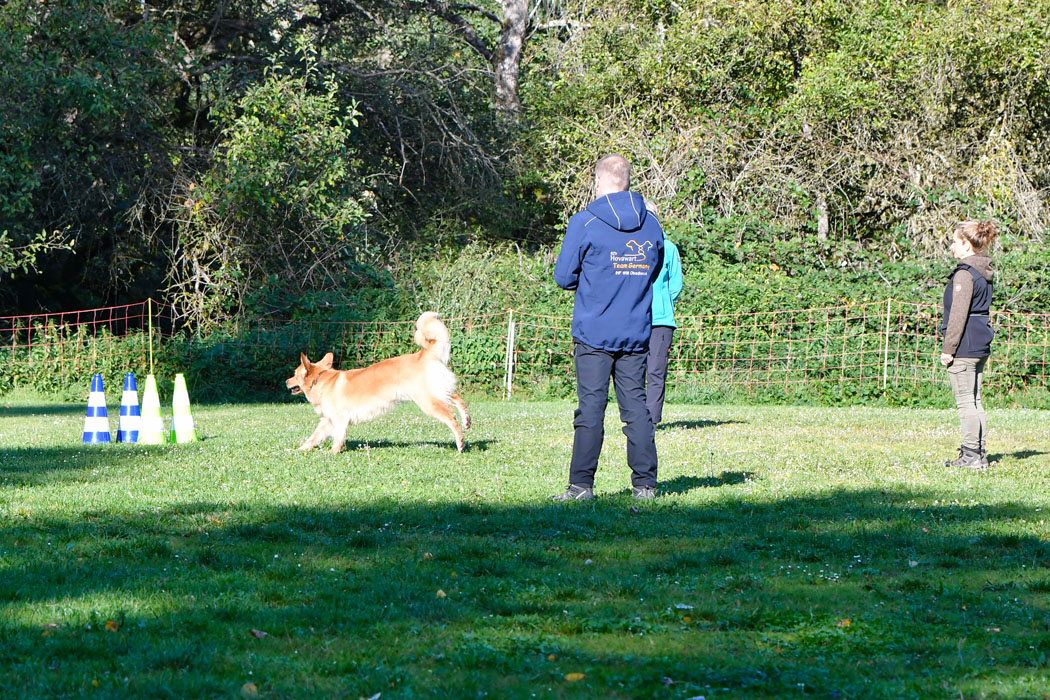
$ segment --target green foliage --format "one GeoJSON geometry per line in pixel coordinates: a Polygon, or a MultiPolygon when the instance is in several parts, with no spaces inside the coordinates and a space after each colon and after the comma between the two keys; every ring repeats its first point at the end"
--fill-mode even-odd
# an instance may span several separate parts
{"type": "MultiPolygon", "coordinates": [[[[860,244],[791,238],[758,222],[736,218],[707,220],[704,227],[668,222],[668,235],[681,250],[686,284],[675,311],[682,326],[668,388],[672,400],[832,405],[943,406],[949,397],[938,388],[935,334],[944,279],[953,266],[947,257],[886,262],[884,254],[860,244]],[[885,299],[894,298],[892,350],[884,378],[885,299]],[[926,338],[929,347],[912,347],[915,338],[926,338]],[[754,314],[764,314],[761,323],[751,323],[754,314]],[[822,313],[825,306],[846,310],[822,313]],[[686,318],[708,316],[706,323],[686,318]],[[737,362],[727,365],[727,350],[737,362]],[[902,303],[920,305],[911,312],[902,303]]],[[[303,351],[314,360],[331,350],[341,368],[361,367],[383,358],[412,351],[411,322],[424,310],[435,310],[444,317],[453,337],[452,365],[466,391],[498,395],[504,391],[508,311],[513,310],[517,325],[515,394],[547,399],[573,396],[575,387],[569,327],[574,296],[552,282],[553,248],[528,254],[512,245],[496,248],[475,244],[457,255],[449,254],[397,268],[397,278],[374,274],[357,288],[338,293],[322,291],[298,299],[293,318],[242,320],[215,326],[209,332],[181,333],[157,346],[157,362],[166,372],[183,371],[203,390],[202,397],[274,397],[303,351]]],[[[141,342],[133,338],[68,345],[56,359],[48,348],[70,333],[67,329],[50,329],[35,342],[34,361],[14,351],[4,391],[15,385],[68,396],[83,392],[98,357],[108,358],[107,380],[142,365],[141,342]]],[[[1043,355],[1047,333],[1036,317],[1031,329],[1021,323],[997,339],[992,393],[1014,406],[1047,406],[1043,355]]],[[[1047,302],[1047,252],[1009,235],[994,256],[997,273],[995,310],[1000,313],[1044,313],[1047,302]]]]}
{"type": "Polygon", "coordinates": [[[428,261],[415,261],[412,266],[403,270],[399,285],[411,299],[410,306],[418,311],[435,310],[448,317],[504,312],[511,308],[531,313],[570,316],[572,308],[572,295],[556,286],[552,276],[554,252],[548,248],[531,255],[515,245],[494,246],[471,245],[455,253],[444,253],[428,261]]]}
{"type": "MultiPolygon", "coordinates": [[[[36,324],[31,328],[14,327],[10,341],[13,347],[3,354],[3,371],[0,375],[0,392],[6,393],[15,389],[33,391],[71,401],[86,400],[92,375],[102,373],[104,384],[112,389],[122,387],[125,373],[132,372],[142,380],[149,372],[149,343],[146,333],[135,333],[116,338],[104,328],[92,335],[84,325],[74,327],[60,326],[49,320],[46,324],[36,324]]],[[[154,371],[159,380],[170,385],[176,372],[182,372],[166,345],[154,337],[154,371]]]]}
{"type": "Polygon", "coordinates": [[[213,112],[222,129],[224,144],[211,169],[187,184],[179,237],[180,254],[174,279],[176,303],[185,308],[195,327],[212,324],[242,313],[253,319],[278,314],[287,316],[299,295],[333,289],[354,282],[354,266],[370,260],[365,231],[367,199],[372,195],[362,184],[353,144],[358,113],[353,104],[341,106],[333,83],[312,87],[316,75],[308,49],[302,49],[307,64],[306,75],[290,75],[276,65],[268,70],[263,81],[240,96],[226,95],[213,112]]]}
{"type": "MultiPolygon", "coordinates": [[[[711,214],[698,224],[674,219],[664,222],[665,235],[675,242],[681,252],[686,283],[677,311],[685,315],[800,309],[868,302],[889,297],[906,302],[940,304],[943,282],[956,263],[947,252],[948,234],[941,242],[941,251],[924,252],[906,249],[907,241],[902,238],[883,246],[868,241],[820,240],[813,234],[799,235],[754,217],[721,218],[711,214]]],[[[1042,246],[1014,233],[1006,233],[990,253],[996,273],[996,306],[998,310],[1043,313],[1050,303],[1043,280],[1050,274],[1050,256],[1042,246]]]]}
{"type": "Polygon", "coordinates": [[[35,250],[35,267],[41,274],[5,287],[3,296],[30,297],[36,305],[94,306],[107,291],[125,287],[127,271],[150,253],[151,243],[142,230],[133,230],[136,213],[147,204],[150,182],[164,177],[174,99],[177,90],[174,43],[168,24],[144,20],[139,3],[116,0],[100,2],[38,2],[18,0],[0,5],[0,228],[8,233],[0,250],[35,250]],[[70,243],[79,256],[65,254],[63,241],[70,243]]]}
{"type": "Polygon", "coordinates": [[[13,243],[8,231],[0,231],[0,278],[7,277],[14,278],[19,271],[24,274],[36,269],[38,257],[57,249],[71,249],[70,245],[66,242],[60,232],[51,232],[43,231],[30,239],[23,245],[17,245],[13,243]]]}
{"type": "MultiPolygon", "coordinates": [[[[683,314],[801,308],[881,298],[933,301],[948,266],[942,256],[953,223],[963,218],[993,218],[1003,225],[997,292],[1003,310],[1042,311],[1050,300],[1048,262],[1040,244],[1050,228],[1044,197],[1050,178],[1050,108],[1047,3],[1006,0],[937,3],[825,0],[807,3],[638,0],[620,3],[542,2],[535,6],[520,82],[525,114],[510,120],[493,107],[491,64],[482,51],[499,37],[500,5],[337,3],[316,14],[284,1],[269,5],[208,0],[158,10],[126,1],[41,3],[21,1],[0,7],[0,248],[0,267],[17,267],[21,277],[2,291],[17,309],[98,306],[128,287],[139,299],[159,288],[201,338],[265,320],[392,321],[435,307],[449,317],[506,311],[568,316],[572,297],[555,288],[548,274],[564,220],[587,200],[593,162],[607,151],[621,151],[635,164],[635,188],[657,205],[667,229],[682,247],[688,281],[683,314]],[[76,255],[48,249],[40,230],[68,235],[76,255]],[[41,275],[25,278],[33,257],[41,275]]],[[[535,390],[561,394],[565,385],[536,375],[535,390]]]]}
{"type": "Polygon", "coordinates": [[[695,1],[670,4],[643,0],[612,5],[576,4],[569,13],[590,24],[588,29],[534,40],[526,93],[535,137],[526,141],[528,160],[549,183],[567,212],[585,202],[589,172],[600,155],[613,150],[624,154],[637,166],[637,189],[660,205],[664,216],[690,221],[744,217],[790,233],[811,230],[840,241],[868,241],[887,251],[903,238],[905,255],[926,255],[937,249],[955,221],[980,215],[1008,222],[1014,234],[1035,241],[1050,227],[1050,214],[1039,192],[1048,182],[1050,98],[1045,79],[1050,69],[1045,2],[884,3],[831,0],[803,3],[695,1]]]}

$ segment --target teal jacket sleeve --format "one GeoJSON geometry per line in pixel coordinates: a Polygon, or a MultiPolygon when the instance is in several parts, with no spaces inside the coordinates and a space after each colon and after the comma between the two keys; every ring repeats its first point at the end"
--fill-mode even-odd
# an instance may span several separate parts
{"type": "Polygon", "coordinates": [[[669,274],[668,285],[668,289],[673,306],[683,289],[684,283],[679,252],[676,246],[668,241],[665,247],[665,253],[668,259],[668,268],[669,274]]]}

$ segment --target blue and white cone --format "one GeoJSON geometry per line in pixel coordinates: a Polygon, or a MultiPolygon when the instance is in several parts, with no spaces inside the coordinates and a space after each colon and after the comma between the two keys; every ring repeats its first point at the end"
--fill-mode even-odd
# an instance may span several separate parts
{"type": "Polygon", "coordinates": [[[106,405],[101,374],[94,374],[92,378],[82,440],[84,444],[105,443],[110,442],[111,438],[106,405]]]}
{"type": "Polygon", "coordinates": [[[138,401],[136,380],[133,373],[127,373],[125,377],[120,410],[117,442],[132,443],[137,443],[139,439],[140,415],[140,409],[138,401]]]}

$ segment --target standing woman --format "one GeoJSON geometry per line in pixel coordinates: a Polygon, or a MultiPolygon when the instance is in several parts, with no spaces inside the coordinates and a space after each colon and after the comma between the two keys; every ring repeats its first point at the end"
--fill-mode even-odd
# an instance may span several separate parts
{"type": "Polygon", "coordinates": [[[661,422],[665,395],[665,385],[671,347],[676,324],[674,316],[675,304],[683,288],[683,277],[679,251],[673,242],[665,238],[664,260],[659,274],[653,283],[652,320],[653,324],[647,366],[647,403],[654,427],[661,422]]]}
{"type": "Polygon", "coordinates": [[[945,462],[947,467],[982,469],[988,466],[986,447],[986,419],[981,400],[981,381],[994,333],[989,324],[989,314],[993,293],[993,274],[987,254],[998,235],[998,229],[994,223],[986,221],[966,221],[956,225],[950,251],[959,262],[949,278],[943,297],[943,319],[940,330],[945,334],[940,359],[947,370],[960,418],[963,440],[957,459],[945,462]]]}

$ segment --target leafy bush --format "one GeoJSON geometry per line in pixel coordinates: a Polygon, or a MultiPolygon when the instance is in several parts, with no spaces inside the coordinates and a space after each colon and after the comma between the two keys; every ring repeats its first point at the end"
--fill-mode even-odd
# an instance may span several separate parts
{"type": "MultiPolygon", "coordinates": [[[[338,288],[355,282],[355,265],[367,263],[369,255],[363,231],[369,194],[361,181],[353,143],[358,112],[353,104],[345,105],[338,100],[334,83],[315,86],[316,75],[309,69],[306,75],[290,75],[273,65],[263,82],[251,87],[240,97],[222,96],[213,116],[223,127],[224,145],[209,169],[184,183],[178,259],[173,271],[174,301],[195,326],[208,326],[244,313],[250,319],[288,313],[298,296],[338,288]]],[[[307,49],[302,49],[305,62],[312,59],[307,49]]]]}
{"type": "Polygon", "coordinates": [[[532,133],[523,145],[529,162],[568,212],[586,202],[591,169],[600,155],[612,151],[624,153],[636,166],[637,189],[659,204],[665,216],[686,221],[759,220],[794,237],[811,231],[822,240],[870,242],[887,254],[925,255],[940,248],[954,221],[982,216],[1006,222],[1014,236],[1037,241],[1050,226],[1050,212],[1040,194],[1048,183],[1046,134],[1050,103],[1044,80],[1050,70],[1049,33],[1044,6],[1013,2],[897,3],[822,0],[806,3],[770,3],[763,0],[660,2],[637,0],[614,4],[570,3],[564,12],[588,28],[535,38],[525,99],[532,107],[532,133]]]}

